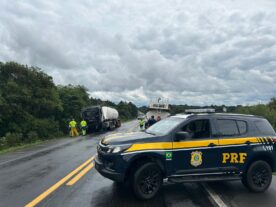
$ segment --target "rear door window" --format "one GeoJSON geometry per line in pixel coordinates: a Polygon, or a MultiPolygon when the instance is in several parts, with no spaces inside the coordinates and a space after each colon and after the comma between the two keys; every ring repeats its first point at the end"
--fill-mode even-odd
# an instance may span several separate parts
{"type": "Polygon", "coordinates": [[[234,136],[239,135],[239,131],[238,126],[236,122],[236,120],[224,119],[218,119],[217,122],[218,132],[220,136],[234,136]]]}
{"type": "Polygon", "coordinates": [[[247,131],[247,123],[244,121],[237,120],[237,123],[240,135],[241,134],[245,134],[247,131]]]}

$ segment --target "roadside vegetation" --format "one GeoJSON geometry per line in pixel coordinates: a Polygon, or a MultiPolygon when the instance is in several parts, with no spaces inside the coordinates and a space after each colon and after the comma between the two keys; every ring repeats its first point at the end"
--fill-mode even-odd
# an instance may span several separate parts
{"type": "Polygon", "coordinates": [[[247,114],[251,114],[265,117],[271,124],[274,128],[275,130],[276,128],[276,99],[274,98],[272,98],[270,102],[267,104],[261,104],[250,106],[241,106],[237,107],[234,111],[236,113],[247,114]]]}
{"type": "Polygon", "coordinates": [[[120,112],[120,117],[123,121],[136,118],[137,113],[137,109],[134,104],[125,102],[115,103],[89,97],[86,87],[80,86],[69,85],[65,86],[60,85],[56,86],[53,81],[53,78],[45,73],[40,68],[34,67],[30,67],[13,62],[0,63],[0,150],[6,149],[12,147],[28,144],[63,136],[68,135],[68,122],[72,116],[79,122],[81,118],[80,113],[81,108],[92,105],[107,105],[115,108],[120,112]]]}

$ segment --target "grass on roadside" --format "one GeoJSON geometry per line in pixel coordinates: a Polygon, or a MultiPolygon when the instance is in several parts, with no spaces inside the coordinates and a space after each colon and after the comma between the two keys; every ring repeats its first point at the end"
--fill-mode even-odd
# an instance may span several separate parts
{"type": "Polygon", "coordinates": [[[3,149],[0,149],[0,155],[3,154],[10,152],[13,152],[21,149],[25,149],[31,147],[36,146],[40,144],[50,142],[48,141],[56,140],[54,139],[51,139],[47,140],[37,140],[36,142],[25,144],[21,144],[17,146],[7,148],[3,149]]]}
{"type": "MultiPolygon", "coordinates": [[[[38,140],[32,143],[24,143],[17,146],[10,147],[2,149],[0,147],[0,155],[7,153],[16,151],[22,149],[24,149],[39,145],[40,144],[49,142],[57,139],[67,137],[65,136],[60,136],[62,137],[52,139],[42,140],[38,140]]],[[[122,124],[123,123],[135,120],[136,119],[121,119],[122,124]]]]}

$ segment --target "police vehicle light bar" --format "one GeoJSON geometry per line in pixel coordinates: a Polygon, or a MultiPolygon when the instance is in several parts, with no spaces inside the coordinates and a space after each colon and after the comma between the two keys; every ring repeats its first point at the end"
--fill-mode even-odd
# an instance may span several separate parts
{"type": "Polygon", "coordinates": [[[187,109],[186,108],[185,113],[215,113],[215,109],[211,108],[204,108],[202,109],[187,109]]]}

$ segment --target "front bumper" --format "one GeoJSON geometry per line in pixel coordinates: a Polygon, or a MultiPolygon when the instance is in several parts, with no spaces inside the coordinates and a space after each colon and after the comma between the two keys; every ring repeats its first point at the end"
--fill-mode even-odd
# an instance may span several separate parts
{"type": "Polygon", "coordinates": [[[102,163],[98,157],[98,155],[96,155],[95,160],[95,167],[98,172],[103,176],[109,179],[119,182],[123,182],[124,180],[124,174],[115,172],[106,168],[105,167],[103,163],[102,163]]]}

